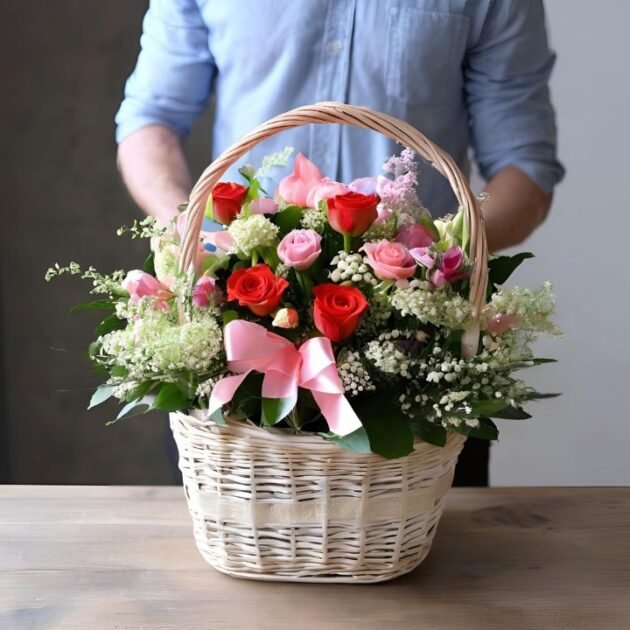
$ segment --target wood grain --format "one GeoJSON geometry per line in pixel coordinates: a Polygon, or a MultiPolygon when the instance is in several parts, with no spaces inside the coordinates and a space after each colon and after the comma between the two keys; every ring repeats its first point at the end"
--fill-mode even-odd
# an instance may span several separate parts
{"type": "Polygon", "coordinates": [[[378,585],[324,585],[269,583],[236,580],[213,571],[201,558],[195,547],[184,497],[181,488],[4,486],[0,488],[0,628],[8,630],[207,630],[233,629],[314,630],[408,628],[435,630],[487,630],[522,629],[621,630],[630,627],[630,488],[495,489],[453,489],[430,556],[420,568],[404,578],[378,585]]]}

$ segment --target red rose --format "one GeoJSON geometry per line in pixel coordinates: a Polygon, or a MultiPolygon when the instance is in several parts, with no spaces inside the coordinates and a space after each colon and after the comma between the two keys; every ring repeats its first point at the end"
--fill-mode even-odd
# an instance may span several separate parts
{"type": "Polygon", "coordinates": [[[361,291],[354,287],[337,285],[330,283],[313,287],[314,301],[314,322],[317,329],[324,335],[333,341],[339,341],[348,337],[354,332],[358,325],[362,315],[368,307],[367,300],[361,291]]]}
{"type": "Polygon", "coordinates": [[[289,283],[283,278],[276,276],[266,264],[258,264],[252,267],[234,271],[227,280],[227,301],[238,300],[240,306],[246,306],[254,314],[260,316],[266,316],[276,309],[289,283]]]}
{"type": "Polygon", "coordinates": [[[376,219],[378,215],[377,206],[381,198],[375,194],[367,195],[355,192],[348,192],[328,200],[328,220],[332,228],[337,232],[355,237],[363,234],[376,219]]]}
{"type": "Polygon", "coordinates": [[[240,213],[242,205],[248,192],[247,188],[239,184],[231,182],[227,183],[222,182],[215,185],[212,191],[212,220],[228,226],[236,216],[240,213]]]}

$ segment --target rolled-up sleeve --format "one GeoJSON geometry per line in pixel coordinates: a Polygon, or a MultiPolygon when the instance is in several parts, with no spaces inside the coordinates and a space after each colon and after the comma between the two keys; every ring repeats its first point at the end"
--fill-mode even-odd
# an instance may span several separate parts
{"type": "Polygon", "coordinates": [[[116,137],[117,143],[134,131],[150,124],[161,124],[171,128],[180,135],[187,134],[196,118],[206,107],[210,97],[215,67],[208,45],[208,31],[203,21],[196,0],[151,0],[149,8],[144,18],[140,52],[135,69],[126,83],[124,99],[116,116],[116,137]]]}
{"type": "Polygon", "coordinates": [[[477,41],[468,52],[465,68],[465,92],[469,114],[472,143],[480,173],[487,179],[506,166],[517,166],[545,192],[551,192],[555,184],[563,178],[564,170],[557,158],[557,135],[554,109],[551,105],[548,82],[556,58],[548,45],[542,0],[494,0],[491,4],[477,41]]]}

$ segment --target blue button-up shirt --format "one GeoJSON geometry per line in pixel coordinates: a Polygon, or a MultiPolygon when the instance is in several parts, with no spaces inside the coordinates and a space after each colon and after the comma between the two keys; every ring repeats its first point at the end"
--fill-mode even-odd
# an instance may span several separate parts
{"type": "MultiPolygon", "coordinates": [[[[467,170],[470,146],[482,175],[488,179],[507,164],[520,168],[545,191],[551,191],[564,172],[556,157],[556,133],[554,112],[549,97],[548,80],[555,59],[547,44],[542,0],[152,0],[143,25],[140,54],[134,71],[126,84],[125,97],[116,118],[118,141],[141,127],[155,123],[167,126],[185,136],[196,118],[216,95],[212,151],[215,156],[252,128],[275,115],[300,105],[332,100],[368,106],[408,121],[445,149],[467,170]]],[[[308,155],[327,176],[343,181],[379,173],[384,159],[400,150],[392,141],[366,130],[334,125],[311,125],[282,133],[255,148],[243,161],[258,165],[263,155],[290,145],[308,155]]],[[[427,166],[421,173],[421,198],[437,213],[453,210],[453,201],[447,181],[427,166]]],[[[225,178],[237,178],[233,169],[225,178]]]]}

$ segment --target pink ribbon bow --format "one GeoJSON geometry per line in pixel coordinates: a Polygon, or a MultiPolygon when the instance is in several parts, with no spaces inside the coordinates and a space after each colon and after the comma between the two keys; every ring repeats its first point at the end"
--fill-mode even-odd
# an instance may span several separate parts
{"type": "Polygon", "coordinates": [[[213,413],[232,399],[237,389],[251,371],[263,372],[262,393],[263,398],[287,398],[297,403],[298,387],[309,389],[331,431],[340,436],[347,435],[362,426],[360,420],[343,394],[343,386],[339,377],[330,340],[325,337],[316,337],[308,340],[297,349],[293,343],[255,323],[241,320],[233,320],[226,325],[224,331],[224,341],[229,369],[236,375],[224,377],[216,384],[212,392],[209,404],[209,414],[213,413]]]}

